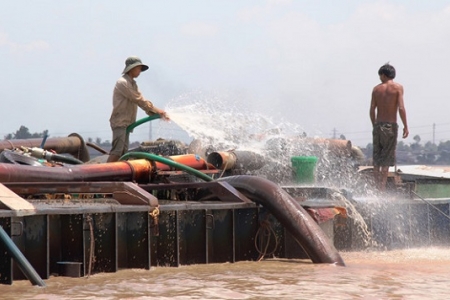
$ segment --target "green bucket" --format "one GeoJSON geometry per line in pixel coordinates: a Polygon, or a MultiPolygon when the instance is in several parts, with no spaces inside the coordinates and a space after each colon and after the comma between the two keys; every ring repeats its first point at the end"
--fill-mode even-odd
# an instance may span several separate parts
{"type": "Polygon", "coordinates": [[[295,156],[291,157],[291,161],[293,169],[295,182],[300,183],[315,183],[315,175],[316,165],[318,158],[314,156],[295,156]]]}

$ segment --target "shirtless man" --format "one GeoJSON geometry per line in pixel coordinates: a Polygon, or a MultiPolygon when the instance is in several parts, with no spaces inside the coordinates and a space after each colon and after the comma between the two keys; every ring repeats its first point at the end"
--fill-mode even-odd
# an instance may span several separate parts
{"type": "Polygon", "coordinates": [[[373,127],[373,154],[374,176],[375,182],[379,190],[385,192],[389,166],[395,165],[395,153],[397,142],[398,127],[397,120],[397,110],[399,114],[404,127],[403,130],[403,138],[406,138],[409,134],[403,96],[404,93],[402,85],[393,81],[396,75],[395,68],[387,63],[380,68],[378,72],[382,83],[373,88],[370,110],[370,117],[373,127]]]}

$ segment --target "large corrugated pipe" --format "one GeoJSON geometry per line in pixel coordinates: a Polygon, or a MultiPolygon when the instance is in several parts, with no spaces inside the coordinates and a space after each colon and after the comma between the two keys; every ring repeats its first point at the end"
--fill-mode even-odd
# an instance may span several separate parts
{"type": "Polygon", "coordinates": [[[39,167],[4,163],[0,163],[0,182],[49,182],[76,181],[80,182],[91,181],[134,181],[138,183],[148,183],[150,179],[150,175],[152,167],[149,161],[143,159],[141,160],[124,161],[105,164],[88,164],[60,167],[39,167]]]}
{"type": "MultiPolygon", "coordinates": [[[[53,150],[60,154],[67,153],[84,162],[89,161],[90,157],[88,150],[82,137],[76,133],[72,133],[67,137],[49,138],[45,141],[44,150],[53,150]]],[[[34,139],[22,139],[8,140],[0,141],[0,152],[6,149],[12,150],[16,148],[20,148],[22,146],[30,148],[36,147],[40,147],[42,143],[42,138],[36,138],[34,139]]]]}
{"type": "Polygon", "coordinates": [[[244,194],[253,201],[260,204],[271,212],[284,227],[288,230],[314,263],[328,263],[343,266],[346,265],[330,239],[313,219],[301,206],[301,205],[279,186],[270,181],[260,177],[245,175],[225,177],[217,180],[227,182],[232,186],[244,194]]]}

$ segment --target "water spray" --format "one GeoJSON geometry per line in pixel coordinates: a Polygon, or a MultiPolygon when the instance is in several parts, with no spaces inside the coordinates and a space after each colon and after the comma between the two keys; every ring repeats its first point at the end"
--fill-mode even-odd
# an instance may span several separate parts
{"type": "Polygon", "coordinates": [[[418,197],[421,200],[429,205],[436,210],[441,214],[446,217],[446,218],[450,220],[450,216],[446,214],[441,210],[434,205],[429,201],[425,199],[416,193],[417,192],[411,191],[411,193],[418,197]]]}

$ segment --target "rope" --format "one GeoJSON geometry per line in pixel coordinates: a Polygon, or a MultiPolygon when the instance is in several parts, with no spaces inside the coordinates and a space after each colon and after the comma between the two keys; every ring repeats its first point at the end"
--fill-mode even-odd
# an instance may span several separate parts
{"type": "Polygon", "coordinates": [[[278,247],[279,242],[275,232],[272,227],[270,223],[266,220],[264,220],[260,222],[260,227],[259,227],[255,237],[255,247],[258,252],[260,255],[257,261],[261,261],[264,257],[272,255],[276,250],[278,247]],[[267,251],[269,246],[272,235],[275,241],[275,246],[274,246],[272,251],[269,252],[267,251]],[[265,249],[261,249],[258,245],[258,241],[260,238],[260,243],[264,245],[264,238],[266,237],[264,248],[265,249]]]}
{"type": "Polygon", "coordinates": [[[154,208],[150,213],[149,211],[149,215],[154,219],[157,219],[158,218],[160,214],[159,205],[158,206],[154,208]]]}
{"type": "Polygon", "coordinates": [[[153,225],[150,226],[153,230],[154,237],[159,235],[159,227],[158,227],[160,211],[159,208],[159,204],[157,207],[153,208],[153,210],[149,212],[149,216],[153,219],[153,225]]]}
{"type": "Polygon", "coordinates": [[[93,220],[91,215],[87,215],[86,218],[87,223],[89,224],[90,234],[90,249],[89,262],[87,279],[91,274],[93,264],[95,261],[94,253],[95,249],[94,231],[93,228],[93,220]]]}
{"type": "Polygon", "coordinates": [[[10,140],[6,140],[11,146],[11,150],[14,150],[15,146],[14,145],[10,140]]]}
{"type": "MultiPolygon", "coordinates": [[[[224,174],[229,163],[229,160],[227,160],[219,177],[219,178],[223,178],[222,177],[224,174]]],[[[230,153],[234,151],[236,149],[231,149],[233,150],[229,150],[226,152],[230,152],[230,153]]]]}
{"type": "Polygon", "coordinates": [[[226,168],[228,165],[229,161],[227,160],[225,165],[219,177],[219,178],[223,178],[222,177],[224,174],[226,170],[226,168]]]}
{"type": "Polygon", "coordinates": [[[448,219],[450,220],[450,216],[446,214],[434,205],[413,191],[410,191],[420,199],[432,207],[448,219]]]}

